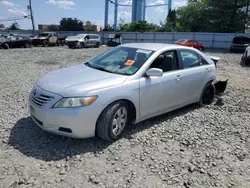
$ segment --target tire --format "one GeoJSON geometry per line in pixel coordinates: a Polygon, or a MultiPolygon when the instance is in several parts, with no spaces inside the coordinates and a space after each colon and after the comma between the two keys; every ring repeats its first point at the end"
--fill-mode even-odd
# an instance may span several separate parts
{"type": "Polygon", "coordinates": [[[123,133],[125,128],[129,123],[130,118],[129,111],[129,107],[127,103],[123,101],[118,101],[106,107],[99,117],[97,122],[96,129],[96,133],[98,137],[102,139],[107,141],[112,142],[119,139],[123,133]],[[116,125],[113,125],[113,121],[115,123],[116,121],[116,125]],[[120,129],[118,125],[122,126],[120,127],[120,129]],[[119,113],[121,114],[119,117],[119,113]]]}
{"type": "Polygon", "coordinates": [[[61,40],[58,40],[56,44],[59,46],[62,46],[62,44],[61,40]]]}
{"type": "Polygon", "coordinates": [[[24,47],[26,48],[30,48],[30,47],[29,43],[25,43],[24,47]]]}
{"type": "Polygon", "coordinates": [[[48,41],[46,40],[42,42],[42,46],[44,47],[48,47],[48,41]]]}
{"type": "Polygon", "coordinates": [[[209,82],[204,88],[202,92],[202,94],[200,98],[199,104],[202,105],[208,105],[212,103],[215,97],[215,88],[213,84],[211,83],[213,82],[209,82]]]}
{"type": "Polygon", "coordinates": [[[95,46],[97,48],[101,47],[100,46],[100,43],[98,41],[95,46]]]}
{"type": "Polygon", "coordinates": [[[4,46],[5,49],[9,49],[10,48],[8,43],[5,43],[4,46]]]}
{"type": "Polygon", "coordinates": [[[81,48],[84,48],[85,46],[85,45],[82,41],[80,44],[81,48]]]}

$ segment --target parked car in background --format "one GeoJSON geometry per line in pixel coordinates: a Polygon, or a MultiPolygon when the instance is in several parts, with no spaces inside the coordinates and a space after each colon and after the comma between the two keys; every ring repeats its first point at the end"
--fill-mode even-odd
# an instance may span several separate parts
{"type": "Polygon", "coordinates": [[[6,37],[2,36],[0,36],[0,49],[8,49],[9,47],[8,43],[8,39],[6,37]]]}
{"type": "Polygon", "coordinates": [[[107,45],[107,46],[112,47],[114,47],[122,44],[122,40],[123,36],[122,34],[109,34],[107,45]]]}
{"type": "Polygon", "coordinates": [[[101,43],[101,39],[99,35],[97,34],[79,34],[75,36],[70,36],[65,39],[65,44],[70,48],[76,48],[93,47],[99,47],[101,43]]]}
{"type": "Polygon", "coordinates": [[[191,47],[204,51],[205,46],[203,46],[205,45],[195,40],[189,39],[180,39],[176,41],[175,40],[174,44],[179,44],[179,45],[191,47]]]}
{"type": "MultiPolygon", "coordinates": [[[[86,138],[96,136],[108,141],[113,141],[120,138],[125,128],[128,124],[140,122],[147,119],[182,107],[192,103],[209,104],[213,101],[215,90],[212,82],[216,79],[216,69],[214,60],[202,52],[196,49],[178,45],[158,43],[128,43],[115,47],[85,63],[48,73],[38,80],[30,92],[29,97],[29,103],[30,113],[33,120],[41,129],[53,133],[66,136],[78,138],[86,138]]],[[[216,62],[219,58],[214,57],[216,62]]]]}
{"type": "Polygon", "coordinates": [[[250,45],[250,37],[242,36],[237,36],[233,38],[232,43],[230,47],[230,52],[245,52],[246,48],[250,45]]]}
{"type": "Polygon", "coordinates": [[[6,49],[13,48],[19,48],[23,47],[28,48],[32,47],[32,41],[29,37],[25,36],[18,35],[14,34],[5,34],[7,35],[2,35],[1,38],[0,45],[1,47],[6,49]]]}
{"type": "Polygon", "coordinates": [[[37,36],[32,39],[32,42],[34,46],[42,45],[43,47],[59,45],[64,45],[65,43],[65,38],[67,37],[62,37],[58,34],[55,32],[45,32],[41,33],[37,36]]]}

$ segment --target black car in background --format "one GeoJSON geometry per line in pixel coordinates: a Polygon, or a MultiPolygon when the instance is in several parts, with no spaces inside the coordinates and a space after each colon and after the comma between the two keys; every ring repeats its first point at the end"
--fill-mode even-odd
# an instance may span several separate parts
{"type": "Polygon", "coordinates": [[[250,37],[244,36],[237,36],[235,37],[234,37],[230,48],[230,52],[244,52],[245,50],[248,46],[249,44],[250,46],[250,37]]]}
{"type": "Polygon", "coordinates": [[[23,47],[28,48],[32,47],[32,41],[29,37],[25,36],[11,34],[7,34],[5,35],[1,35],[0,38],[0,46],[5,49],[14,48],[21,48],[23,47]]]}

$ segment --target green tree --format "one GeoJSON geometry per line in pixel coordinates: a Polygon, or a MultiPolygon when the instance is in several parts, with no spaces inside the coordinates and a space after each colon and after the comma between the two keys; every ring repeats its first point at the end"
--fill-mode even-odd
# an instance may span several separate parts
{"type": "Polygon", "coordinates": [[[131,32],[153,32],[158,30],[159,28],[160,27],[154,24],[150,23],[149,23],[146,21],[139,21],[138,23],[132,22],[133,23],[122,24],[118,27],[120,27],[120,31],[131,32]]]}
{"type": "Polygon", "coordinates": [[[61,27],[53,24],[51,25],[49,25],[47,29],[47,31],[58,31],[60,28],[61,27]]]}
{"type": "Polygon", "coordinates": [[[176,14],[176,22],[178,22],[178,29],[179,31],[192,32],[206,32],[210,30],[210,19],[208,9],[207,11],[208,6],[206,2],[204,1],[200,2],[192,3],[194,2],[188,3],[188,5],[187,6],[177,9],[176,14]]]}
{"type": "Polygon", "coordinates": [[[248,23],[244,21],[246,17],[246,13],[244,9],[247,5],[247,0],[219,0],[221,1],[215,0],[189,0],[188,5],[184,7],[180,7],[176,12],[176,22],[178,31],[195,32],[241,32],[245,29],[245,25],[248,23]]]}
{"type": "Polygon", "coordinates": [[[19,24],[15,22],[16,23],[12,23],[9,28],[9,30],[20,30],[20,28],[19,24]]]}
{"type": "Polygon", "coordinates": [[[86,21],[84,25],[84,30],[89,31],[97,31],[97,26],[96,25],[91,23],[90,21],[86,21]]]}
{"type": "Polygon", "coordinates": [[[108,26],[102,29],[102,31],[114,31],[113,26],[112,28],[109,24],[108,26]]]}
{"type": "Polygon", "coordinates": [[[176,19],[177,21],[176,14],[176,10],[170,10],[165,21],[166,22],[160,22],[161,27],[160,27],[159,31],[164,31],[173,32],[178,30],[177,28],[177,24],[176,19]]]}
{"type": "Polygon", "coordinates": [[[84,30],[83,23],[82,21],[77,19],[78,18],[62,18],[60,22],[60,30],[63,31],[82,31],[84,30]]]}
{"type": "Polygon", "coordinates": [[[243,9],[246,5],[246,0],[230,0],[232,1],[224,0],[219,0],[221,1],[213,0],[207,0],[208,4],[209,15],[212,22],[213,28],[211,28],[212,33],[213,32],[241,32],[243,31],[245,27],[244,23],[245,17],[245,13],[243,9]]]}
{"type": "Polygon", "coordinates": [[[5,28],[4,24],[0,24],[0,28],[5,28]]]}

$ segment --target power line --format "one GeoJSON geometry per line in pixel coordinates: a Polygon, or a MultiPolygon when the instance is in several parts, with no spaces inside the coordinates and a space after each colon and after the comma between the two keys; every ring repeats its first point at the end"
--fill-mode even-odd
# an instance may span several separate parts
{"type": "Polygon", "coordinates": [[[131,1],[132,0],[129,0],[121,15],[120,18],[121,20],[121,18],[124,14],[128,7],[131,1]]]}
{"type": "MultiPolygon", "coordinates": [[[[152,18],[150,23],[153,23],[153,19],[154,21],[155,19],[162,9],[160,8],[159,8],[156,13],[157,14],[152,17],[154,18],[152,18]]],[[[164,9],[163,8],[163,13],[162,11],[161,15],[167,11],[164,9]]],[[[164,4],[165,2],[167,0],[164,0],[164,4]]],[[[166,6],[164,5],[166,4],[162,5],[162,6],[166,6]]],[[[161,7],[160,4],[159,6],[161,7]]]]}
{"type": "Polygon", "coordinates": [[[28,17],[29,16],[26,16],[22,17],[14,17],[8,18],[0,19],[0,22],[5,22],[6,20],[6,22],[10,21],[14,21],[18,20],[27,19],[28,17]]]}

